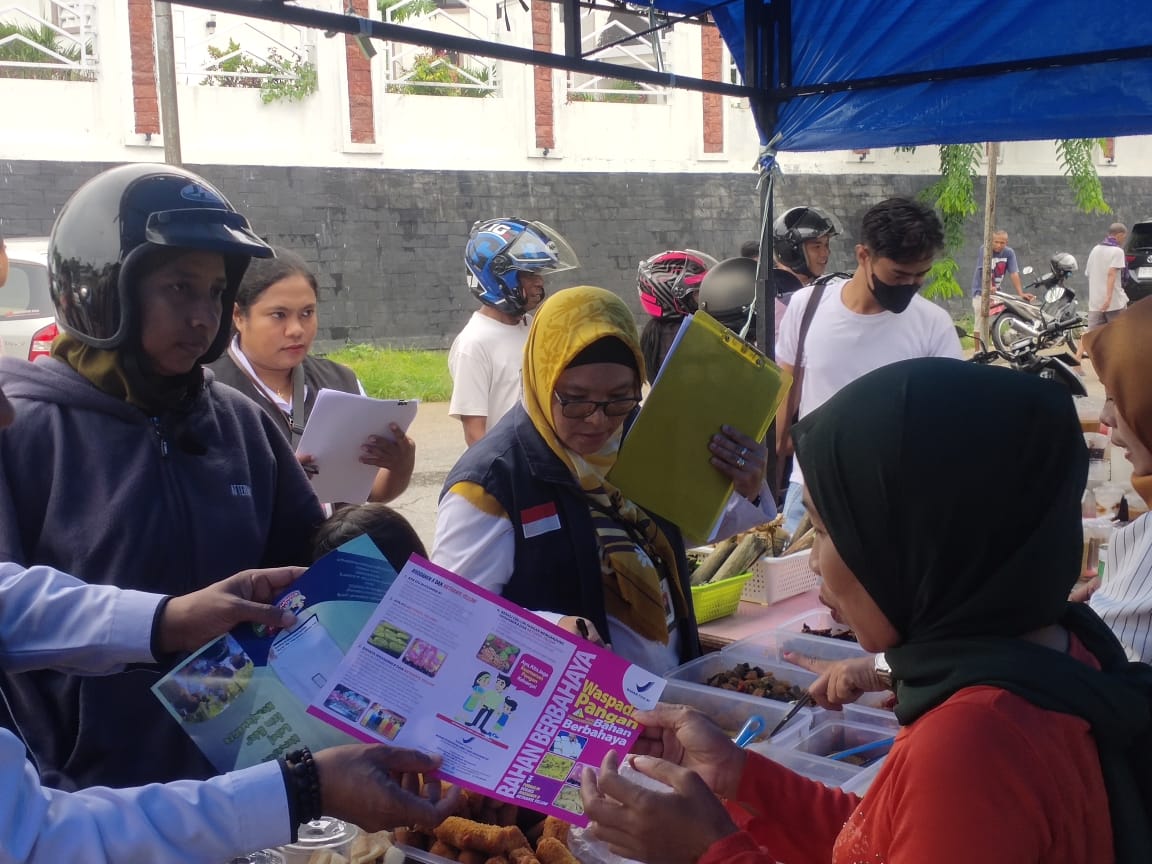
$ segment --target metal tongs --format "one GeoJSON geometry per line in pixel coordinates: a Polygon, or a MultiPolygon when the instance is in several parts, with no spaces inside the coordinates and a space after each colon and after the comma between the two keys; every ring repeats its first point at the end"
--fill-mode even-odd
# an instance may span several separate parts
{"type": "Polygon", "coordinates": [[[813,698],[809,692],[805,691],[801,698],[796,701],[786,714],[767,736],[770,739],[783,729],[794,717],[801,709],[810,705],[813,703],[813,698]]]}

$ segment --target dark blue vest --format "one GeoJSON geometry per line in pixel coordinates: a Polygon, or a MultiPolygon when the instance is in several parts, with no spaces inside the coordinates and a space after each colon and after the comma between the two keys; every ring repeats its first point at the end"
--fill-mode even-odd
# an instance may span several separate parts
{"type": "MultiPolygon", "coordinates": [[[[441,497],[456,483],[469,482],[479,485],[498,501],[511,520],[515,542],[514,573],[501,594],[522,607],[583,617],[593,622],[602,634],[608,633],[602,586],[600,553],[587,502],[569,469],[550,449],[534,427],[523,406],[518,404],[458,461],[447,478],[441,497]],[[524,514],[528,511],[530,521],[550,506],[555,508],[560,528],[525,537],[524,514]]],[[[653,514],[654,519],[675,549],[684,595],[692,603],[682,536],[675,526],[653,514]]],[[[682,662],[700,654],[698,634],[693,614],[681,627],[682,662]]]]}

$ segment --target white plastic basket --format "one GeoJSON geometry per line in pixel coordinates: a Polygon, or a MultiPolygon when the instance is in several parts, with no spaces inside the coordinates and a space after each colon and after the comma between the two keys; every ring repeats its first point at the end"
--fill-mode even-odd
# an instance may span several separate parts
{"type": "Polygon", "coordinates": [[[818,587],[818,578],[811,568],[809,561],[810,549],[798,553],[777,557],[763,556],[751,568],[752,577],[744,583],[741,599],[769,605],[818,587]]]}

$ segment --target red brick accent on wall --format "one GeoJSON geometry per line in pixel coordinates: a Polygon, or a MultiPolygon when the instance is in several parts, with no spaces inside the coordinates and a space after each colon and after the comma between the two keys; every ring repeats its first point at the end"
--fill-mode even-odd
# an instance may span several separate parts
{"type": "Polygon", "coordinates": [[[135,132],[139,134],[156,134],[160,132],[159,106],[156,76],[156,65],[154,45],[154,24],[152,0],[128,0],[128,10],[135,132]]]}
{"type": "MultiPolygon", "coordinates": [[[[724,116],[723,97],[719,94],[704,93],[703,98],[703,140],[705,153],[724,153],[724,116]]],[[[702,55],[702,77],[707,80],[722,81],[724,78],[722,41],[718,29],[714,26],[700,26],[702,55]]]]}
{"type": "MultiPolygon", "coordinates": [[[[533,82],[534,97],[535,147],[543,149],[555,149],[554,110],[552,79],[553,71],[544,67],[534,67],[533,82]]],[[[552,4],[546,0],[532,0],[531,13],[533,40],[533,49],[540,51],[552,52],[552,4]]]]}
{"type": "MultiPolygon", "coordinates": [[[[346,60],[348,87],[350,139],[352,143],[375,143],[373,92],[370,61],[364,56],[353,36],[345,36],[346,60]]],[[[350,4],[356,15],[367,17],[369,13],[368,0],[350,0],[350,4]]]]}

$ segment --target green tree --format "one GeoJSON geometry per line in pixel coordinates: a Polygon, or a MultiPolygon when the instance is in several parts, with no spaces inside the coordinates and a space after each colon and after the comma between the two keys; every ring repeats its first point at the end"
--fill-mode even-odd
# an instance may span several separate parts
{"type": "MultiPolygon", "coordinates": [[[[965,292],[957,280],[958,265],[955,258],[964,242],[964,228],[968,219],[978,210],[975,198],[975,180],[984,158],[985,144],[940,145],[940,179],[922,193],[922,199],[939,209],[945,229],[945,253],[934,264],[926,281],[925,295],[931,298],[962,297],[965,292]]],[[[1060,164],[1079,209],[1086,213],[1107,213],[1112,211],[1104,198],[1101,182],[1092,158],[1094,150],[1103,143],[1098,139],[1070,139],[1055,142],[1060,164]]]]}
{"type": "Polygon", "coordinates": [[[389,20],[393,23],[402,23],[413,17],[430,14],[438,8],[435,0],[397,0],[377,0],[377,5],[385,20],[389,20]],[[391,18],[387,17],[389,10],[394,10],[391,18]]]}

